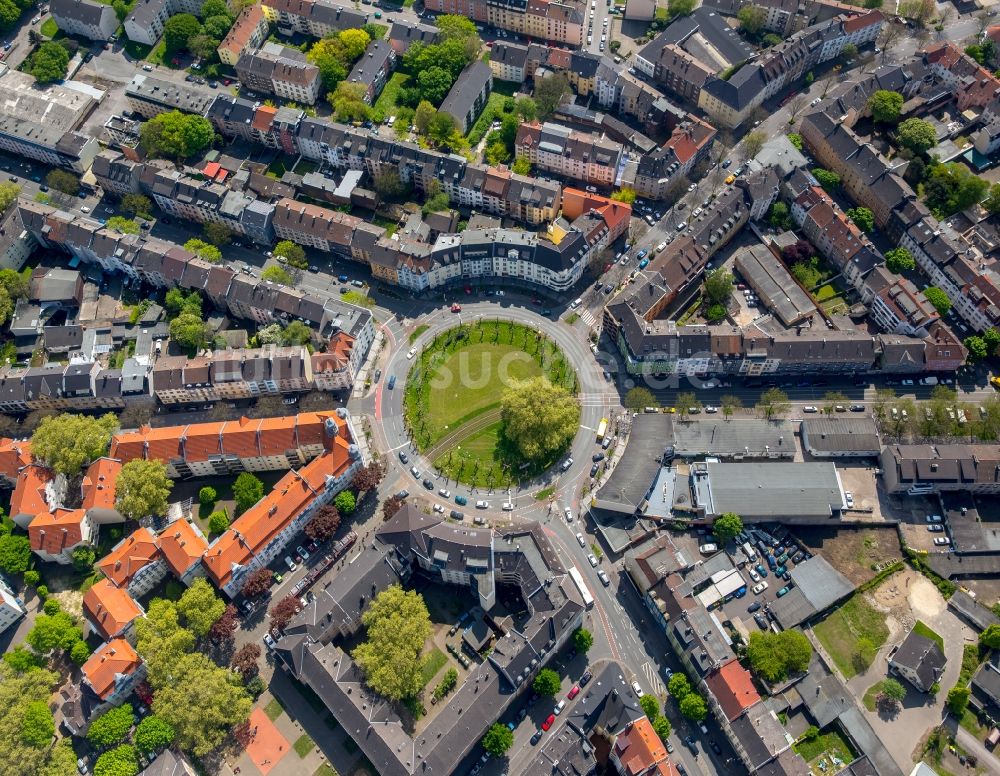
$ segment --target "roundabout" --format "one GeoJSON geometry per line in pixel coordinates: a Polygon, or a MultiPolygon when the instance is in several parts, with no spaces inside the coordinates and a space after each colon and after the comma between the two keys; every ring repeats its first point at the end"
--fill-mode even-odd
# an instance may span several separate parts
{"type": "MultiPolygon", "coordinates": [[[[387,464],[400,475],[405,488],[418,498],[424,479],[432,480],[435,490],[449,489],[451,497],[463,496],[471,502],[494,498],[484,513],[511,518],[510,512],[501,512],[501,502],[513,504],[515,515],[542,520],[556,502],[577,512],[583,484],[587,480],[596,427],[619,401],[592,354],[587,340],[570,326],[539,315],[526,305],[512,300],[501,304],[486,302],[466,303],[459,319],[446,306],[418,317],[387,323],[392,348],[384,362],[383,377],[375,389],[375,430],[378,447],[387,454],[387,464]],[[505,482],[505,469],[499,463],[493,467],[493,485],[484,469],[482,476],[471,476],[472,456],[503,462],[503,457],[493,458],[499,445],[500,396],[489,380],[482,388],[482,363],[494,364],[497,373],[505,356],[507,375],[519,379],[542,374],[542,366],[524,351],[523,340],[492,343],[493,331],[498,322],[503,333],[505,324],[515,324],[514,332],[526,328],[532,338],[539,334],[561,355],[564,386],[574,386],[579,408],[578,430],[565,450],[552,462],[573,458],[571,466],[563,472],[561,466],[542,467],[539,473],[512,472],[505,482]],[[423,362],[423,354],[439,337],[459,327],[484,327],[486,342],[476,342],[472,353],[464,357],[470,390],[438,390],[432,412],[446,413],[425,418],[422,427],[408,427],[406,400],[411,375],[423,362]],[[464,470],[458,470],[463,454],[467,457],[464,470]],[[401,463],[400,451],[407,457],[407,464],[401,463]],[[407,358],[409,348],[416,350],[412,358],[407,358]],[[492,353],[484,363],[482,352],[492,353]],[[471,482],[464,485],[457,473],[471,482]],[[451,464],[447,459],[447,449],[451,449],[451,464]],[[395,376],[394,389],[387,387],[395,376]]],[[[456,360],[449,368],[461,371],[461,362],[456,360]]],[[[444,362],[445,366],[456,354],[451,352],[444,362]]]]}
{"type": "Polygon", "coordinates": [[[458,325],[435,336],[414,358],[405,382],[403,402],[406,420],[414,444],[435,468],[449,478],[475,487],[504,488],[535,477],[553,465],[571,442],[578,428],[579,416],[574,400],[577,387],[576,373],[556,343],[536,329],[514,321],[491,318],[458,325]],[[510,404],[515,396],[507,392],[546,392],[546,402],[530,410],[540,421],[559,405],[565,410],[559,416],[559,432],[545,449],[528,456],[503,418],[504,400],[510,404]]]}

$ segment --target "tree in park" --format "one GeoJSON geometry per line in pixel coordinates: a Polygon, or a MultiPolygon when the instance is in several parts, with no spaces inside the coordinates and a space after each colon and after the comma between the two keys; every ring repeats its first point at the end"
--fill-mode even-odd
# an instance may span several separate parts
{"type": "Polygon", "coordinates": [[[416,80],[420,93],[421,99],[426,100],[436,105],[440,105],[452,86],[453,78],[449,71],[441,67],[433,66],[419,73],[416,80]]]}
{"type": "Polygon", "coordinates": [[[330,505],[324,505],[318,509],[314,517],[304,526],[304,532],[309,538],[319,542],[324,541],[334,535],[340,527],[341,521],[340,513],[336,506],[330,505]]]}
{"type": "Polygon", "coordinates": [[[160,114],[145,122],[140,129],[140,145],[149,155],[178,159],[182,159],[195,155],[209,146],[214,138],[214,131],[210,122],[198,115],[181,113],[180,111],[171,111],[160,114]]]}
{"type": "Polygon", "coordinates": [[[537,80],[535,84],[534,98],[538,109],[539,117],[545,119],[551,116],[570,92],[570,85],[566,77],[560,73],[556,73],[537,80]]]}
{"type": "Polygon", "coordinates": [[[184,619],[188,628],[197,638],[206,635],[211,627],[223,614],[227,605],[216,594],[211,584],[204,577],[199,577],[188,588],[177,602],[177,611],[184,619]]]}
{"type": "Polygon", "coordinates": [[[231,523],[225,511],[218,510],[213,512],[209,515],[208,522],[208,526],[210,534],[217,535],[226,531],[231,523]]]}
{"type": "Polygon", "coordinates": [[[82,666],[89,658],[91,654],[90,646],[82,639],[75,642],[69,650],[69,657],[72,663],[78,666],[82,666]]]}
{"type": "Polygon", "coordinates": [[[624,397],[624,405],[627,410],[640,411],[646,407],[657,407],[658,403],[653,393],[649,389],[639,386],[629,390],[624,397]]]}
{"type": "Polygon", "coordinates": [[[46,184],[52,188],[69,195],[74,196],[79,192],[80,182],[78,177],[64,170],[59,169],[55,169],[48,172],[46,176],[46,184]]]}
{"type": "Polygon", "coordinates": [[[695,721],[702,721],[707,715],[708,711],[706,703],[703,697],[695,692],[691,692],[679,701],[679,708],[682,715],[686,718],[695,721]]]}
{"type": "Polygon", "coordinates": [[[67,413],[44,418],[32,435],[32,454],[57,472],[71,477],[79,474],[86,465],[107,453],[112,433],[118,428],[118,418],[109,412],[99,418],[67,413]]]}
{"type": "Polygon", "coordinates": [[[234,670],[240,673],[245,682],[259,671],[258,660],[262,653],[261,647],[256,642],[249,642],[240,647],[233,656],[230,665],[234,670]]]}
{"type": "Polygon", "coordinates": [[[27,536],[21,535],[7,534],[0,537],[0,569],[10,574],[26,573],[31,562],[32,556],[30,541],[27,536]]]}
{"type": "Polygon", "coordinates": [[[956,717],[960,717],[968,704],[970,693],[969,687],[956,685],[947,693],[946,703],[949,709],[956,717]]]}
{"type": "Polygon", "coordinates": [[[790,409],[791,404],[786,393],[779,388],[770,388],[762,394],[756,406],[757,411],[764,415],[769,420],[786,412],[790,409]]]}
{"type": "Polygon", "coordinates": [[[353,492],[349,490],[343,490],[334,498],[334,505],[340,514],[349,515],[353,513],[357,505],[356,498],[353,492]]]}
{"type": "Polygon", "coordinates": [[[593,636],[590,631],[581,627],[576,629],[572,635],[574,649],[579,653],[586,654],[593,645],[593,636]]]}
{"type": "Polygon", "coordinates": [[[96,747],[100,749],[111,747],[125,740],[135,721],[135,716],[131,704],[126,703],[109,710],[92,722],[87,734],[87,740],[96,747]]]}
{"type": "Polygon", "coordinates": [[[3,659],[7,665],[14,671],[18,673],[23,673],[43,667],[45,663],[44,657],[39,655],[32,650],[27,648],[23,645],[19,645],[3,653],[3,659]]]}
{"type": "MultiPolygon", "coordinates": [[[[150,714],[141,720],[137,727],[134,737],[134,743],[138,750],[145,753],[159,752],[172,744],[176,737],[176,733],[171,725],[155,714],[150,714]]],[[[258,646],[254,644],[246,646],[258,646]]]]}
{"type": "Polygon", "coordinates": [[[496,757],[502,757],[510,748],[513,744],[513,732],[505,725],[497,722],[492,724],[483,737],[481,742],[484,749],[487,753],[496,757]]]}
{"type": "Polygon", "coordinates": [[[704,287],[704,293],[707,300],[712,304],[725,305],[729,300],[732,294],[733,284],[733,275],[722,267],[720,267],[705,274],[704,287]]]}
{"type": "Polygon", "coordinates": [[[25,773],[40,776],[63,776],[74,771],[76,756],[68,745],[68,738],[52,747],[55,726],[47,703],[59,677],[56,673],[40,668],[19,673],[4,662],[0,662],[0,776],[20,776],[25,773]],[[72,757],[66,757],[67,748],[72,757]]]}
{"type": "MultiPolygon", "coordinates": [[[[263,595],[269,591],[273,581],[273,572],[267,568],[260,568],[253,571],[248,575],[241,588],[241,595],[247,598],[255,598],[263,595]]],[[[306,531],[308,534],[308,527],[306,531]]]]}
{"type": "Polygon", "coordinates": [[[290,240],[282,240],[277,243],[272,254],[276,257],[280,256],[284,257],[291,266],[302,269],[306,268],[307,262],[305,251],[300,245],[290,240]]]}
{"type": "Polygon", "coordinates": [[[233,495],[236,502],[237,511],[241,513],[247,510],[263,498],[264,492],[264,486],[262,481],[254,475],[248,472],[243,472],[238,476],[233,485],[233,495]]]}
{"type": "Polygon", "coordinates": [[[939,288],[934,286],[930,286],[922,290],[928,302],[932,304],[940,315],[944,316],[950,311],[952,304],[946,293],[939,288]]]}
{"type": "Polygon", "coordinates": [[[889,678],[882,681],[879,696],[880,705],[885,705],[891,708],[897,707],[904,699],[906,695],[906,689],[897,679],[889,678]]]}
{"type": "Polygon", "coordinates": [[[865,234],[870,234],[874,228],[874,216],[872,212],[869,208],[860,206],[846,210],[846,214],[865,234]]]}
{"type": "Polygon", "coordinates": [[[994,649],[1000,649],[1000,625],[992,624],[985,629],[980,635],[979,641],[982,646],[994,649]]]}
{"type": "Polygon", "coordinates": [[[122,515],[131,520],[138,520],[150,516],[162,516],[166,514],[170,494],[174,483],[167,475],[164,464],[157,460],[134,459],[123,465],[116,482],[116,493],[115,506],[122,515]]]}
{"type": "Polygon", "coordinates": [[[747,649],[747,657],[752,668],[765,679],[770,682],[779,681],[792,674],[805,671],[808,667],[812,654],[812,647],[808,639],[800,631],[788,630],[777,634],[769,632],[755,632],[750,634],[747,649]]]}
{"type": "Polygon", "coordinates": [[[898,247],[885,252],[886,266],[891,272],[899,274],[906,271],[910,271],[914,269],[916,265],[915,260],[909,250],[903,247],[898,247]]]}
{"type": "Polygon", "coordinates": [[[724,543],[734,539],[739,533],[743,531],[743,525],[741,517],[737,514],[732,512],[722,513],[713,523],[713,532],[717,539],[724,543]]]}
{"type": "Polygon", "coordinates": [[[903,103],[903,97],[900,93],[889,90],[876,90],[869,99],[867,106],[871,112],[873,120],[878,123],[893,123],[899,118],[903,103]]]}
{"type": "Polygon", "coordinates": [[[301,607],[297,598],[293,594],[283,598],[270,609],[269,616],[270,616],[269,623],[271,632],[278,632],[284,629],[284,628],[301,607]]]}
{"type": "Polygon", "coordinates": [[[62,79],[66,76],[70,56],[68,50],[57,43],[51,41],[42,43],[28,61],[26,69],[39,83],[48,83],[62,79]]]}
{"type": "Polygon", "coordinates": [[[544,377],[536,377],[525,381],[517,382],[503,393],[501,400],[502,435],[513,444],[519,453],[526,461],[541,462],[560,452],[573,437],[579,425],[580,409],[578,402],[567,390],[550,382],[544,377]]]}
{"type": "Polygon", "coordinates": [[[423,100],[418,105],[415,111],[414,118],[414,124],[417,128],[418,133],[422,135],[426,135],[430,128],[430,123],[437,111],[433,105],[425,100],[423,100]]]}
{"type": "Polygon", "coordinates": [[[186,48],[190,39],[202,32],[202,27],[195,15],[184,13],[172,15],[164,25],[164,38],[167,54],[173,54],[186,48]]]}
{"type": "Polygon", "coordinates": [[[932,124],[919,118],[911,118],[899,123],[896,132],[897,139],[900,145],[916,154],[923,154],[937,143],[936,133],[932,124]]]}
{"type": "Polygon", "coordinates": [[[553,669],[543,668],[538,672],[532,686],[534,691],[539,695],[545,697],[551,697],[555,695],[559,692],[561,685],[561,681],[559,676],[553,669]]]}
{"type": "Polygon", "coordinates": [[[689,680],[685,674],[681,673],[674,673],[668,681],[668,690],[669,694],[679,701],[681,699],[687,696],[692,691],[689,680]]]}
{"type": "Polygon", "coordinates": [[[24,572],[23,578],[26,586],[30,587],[34,587],[38,585],[40,581],[40,576],[39,572],[33,569],[24,572]]]}
{"type": "Polygon", "coordinates": [[[424,645],[431,632],[431,624],[426,605],[419,593],[404,590],[400,585],[393,585],[377,595],[363,615],[362,621],[366,628],[366,640],[353,651],[352,656],[365,674],[367,685],[388,699],[397,700],[415,695],[423,685],[421,673],[422,662],[421,655],[424,645]]]}
{"type": "Polygon", "coordinates": [[[650,693],[642,696],[639,700],[640,705],[647,717],[651,720],[653,720],[660,715],[660,705],[658,699],[650,693]]]}
{"type": "Polygon", "coordinates": [[[181,626],[179,613],[175,604],[165,599],[153,599],[148,608],[146,617],[140,618],[136,621],[136,649],[146,664],[148,672],[147,680],[154,689],[158,689],[168,682],[172,680],[175,665],[181,656],[191,651],[195,646],[196,638],[190,630],[181,626]]]}
{"type": "Polygon", "coordinates": [[[821,168],[813,168],[812,173],[823,189],[830,194],[834,193],[840,187],[841,179],[837,173],[821,168]]]}

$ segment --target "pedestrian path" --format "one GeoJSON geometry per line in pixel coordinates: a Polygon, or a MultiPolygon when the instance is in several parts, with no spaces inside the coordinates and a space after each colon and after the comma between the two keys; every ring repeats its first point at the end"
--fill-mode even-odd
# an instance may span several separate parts
{"type": "Polygon", "coordinates": [[[577,310],[579,317],[587,327],[591,327],[597,322],[597,318],[587,309],[582,307],[577,310]]]}

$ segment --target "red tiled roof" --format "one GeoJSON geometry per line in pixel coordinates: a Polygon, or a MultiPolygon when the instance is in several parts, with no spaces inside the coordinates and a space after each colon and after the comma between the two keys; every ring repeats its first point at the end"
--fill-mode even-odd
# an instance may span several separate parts
{"type": "Polygon", "coordinates": [[[205,538],[200,534],[185,520],[177,520],[169,525],[159,537],[160,548],[168,565],[176,576],[181,576],[195,563],[201,558],[208,546],[205,538]]]}
{"type": "Polygon", "coordinates": [[[156,538],[146,527],[140,527],[121,542],[99,562],[98,566],[105,576],[121,588],[127,585],[137,572],[159,559],[161,552],[156,538]]]}
{"type": "Polygon", "coordinates": [[[105,639],[109,639],[123,631],[133,620],[142,615],[142,611],[126,590],[115,586],[109,579],[103,579],[91,587],[83,597],[83,610],[88,619],[105,639]]]}
{"type": "Polygon", "coordinates": [[[262,105],[256,111],[251,125],[253,129],[263,132],[269,131],[277,111],[277,109],[266,105],[262,105]]]}
{"type": "Polygon", "coordinates": [[[648,718],[643,717],[634,722],[624,731],[618,735],[614,745],[614,750],[625,769],[626,776],[631,776],[644,773],[659,763],[667,760],[667,752],[662,742],[655,732],[648,718]]]}
{"type": "Polygon", "coordinates": [[[59,554],[68,548],[74,547],[83,541],[83,522],[87,513],[82,509],[70,509],[58,508],[52,512],[43,511],[36,515],[28,527],[29,539],[33,550],[46,552],[53,555],[59,554]]]}
{"type": "Polygon", "coordinates": [[[730,722],[735,719],[746,710],[761,700],[759,695],[754,687],[751,676],[747,670],[743,668],[737,660],[733,659],[724,665],[717,671],[706,677],[706,683],[712,691],[730,722]]]}
{"type": "Polygon", "coordinates": [[[845,32],[849,34],[857,31],[874,24],[877,24],[883,21],[885,17],[877,10],[873,10],[868,13],[852,15],[844,21],[843,26],[845,32]]]}
{"type": "Polygon", "coordinates": [[[14,490],[11,499],[11,516],[20,514],[35,515],[48,510],[48,506],[45,497],[45,487],[51,480],[53,476],[51,470],[38,464],[30,464],[22,469],[18,474],[14,490]]]}
{"type": "Polygon", "coordinates": [[[142,662],[135,650],[125,639],[117,638],[102,645],[84,664],[81,670],[98,696],[103,699],[112,694],[115,689],[115,682],[118,675],[131,675],[140,667],[142,662]]]}
{"type": "Polygon", "coordinates": [[[86,472],[82,482],[82,508],[86,510],[95,508],[108,509],[114,509],[115,503],[115,483],[122,466],[120,461],[106,457],[102,457],[92,463],[86,472]]]}
{"type": "Polygon", "coordinates": [[[32,459],[30,453],[31,445],[30,441],[17,441],[6,438],[0,438],[0,474],[12,480],[16,479],[18,473],[21,468],[31,463],[32,459]]]}

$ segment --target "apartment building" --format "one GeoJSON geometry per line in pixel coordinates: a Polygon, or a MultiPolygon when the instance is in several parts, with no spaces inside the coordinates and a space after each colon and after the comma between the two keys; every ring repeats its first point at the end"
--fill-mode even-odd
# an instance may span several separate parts
{"type": "Polygon", "coordinates": [[[396,48],[387,40],[376,40],[370,42],[365,52],[352,69],[347,78],[348,82],[362,85],[364,89],[364,101],[369,105],[373,104],[381,93],[391,73],[395,66],[397,54],[396,48]]]}
{"type": "Polygon", "coordinates": [[[263,44],[267,37],[269,26],[268,21],[262,6],[258,3],[246,7],[242,10],[231,28],[218,47],[218,54],[221,62],[234,68],[241,56],[247,51],[254,51],[263,44]]]}
{"type": "Polygon", "coordinates": [[[438,41],[440,30],[433,25],[417,23],[406,21],[393,21],[388,36],[389,43],[397,56],[403,56],[414,43],[422,43],[430,46],[438,41]]]}
{"type": "Polygon", "coordinates": [[[883,331],[914,337],[924,338],[929,336],[934,324],[941,320],[940,315],[923,293],[908,279],[896,276],[882,267],[878,267],[869,278],[868,284],[874,293],[868,303],[869,315],[883,331]]]}
{"type": "Polygon", "coordinates": [[[308,61],[302,51],[271,42],[266,42],[256,51],[244,51],[235,65],[237,76],[241,82],[250,89],[270,93],[287,100],[312,105],[318,99],[321,87],[319,68],[308,61]]]}
{"type": "Polygon", "coordinates": [[[120,705],[129,697],[136,687],[146,676],[146,666],[129,642],[121,638],[115,638],[99,646],[81,668],[82,678],[80,709],[84,720],[92,719],[112,708],[120,705]]]}
{"type": "Polygon", "coordinates": [[[166,577],[168,570],[157,538],[148,528],[140,527],[116,545],[108,554],[98,561],[97,566],[104,576],[118,587],[126,590],[134,598],[139,598],[150,592],[166,577]]]}
{"type": "Polygon", "coordinates": [[[508,81],[516,83],[522,83],[527,79],[529,56],[529,46],[499,40],[495,42],[490,51],[489,65],[494,77],[499,80],[508,81]]]}
{"type": "Polygon", "coordinates": [[[666,143],[651,153],[641,155],[637,161],[625,167],[624,182],[632,187],[640,196],[652,199],[665,199],[678,183],[687,177],[699,163],[707,157],[717,133],[716,128],[688,113],[675,128],[666,143]]]}
{"type": "Polygon", "coordinates": [[[205,113],[217,95],[216,91],[196,83],[159,76],[139,71],[125,88],[126,101],[130,109],[147,119],[152,118],[159,114],[176,110],[201,116],[205,113]]]}
{"type": "Polygon", "coordinates": [[[486,63],[476,60],[460,73],[441,105],[438,111],[452,115],[461,134],[467,134],[486,105],[493,86],[491,69],[486,63]]]}
{"type": "Polygon", "coordinates": [[[624,151],[622,145],[604,138],[576,131],[564,126],[549,122],[542,124],[531,122],[520,125],[515,143],[515,152],[518,158],[526,158],[539,168],[591,184],[606,186],[616,185],[624,151]]]}
{"type": "Polygon", "coordinates": [[[11,588],[5,580],[0,580],[0,633],[4,632],[13,625],[17,623],[27,612],[22,600],[17,596],[15,591],[11,588]]]}
{"type": "Polygon", "coordinates": [[[68,34],[99,41],[108,41],[118,27],[118,20],[113,8],[109,5],[91,0],[51,0],[49,10],[60,30],[68,34]]]}
{"type": "Polygon", "coordinates": [[[276,24],[281,34],[290,35],[296,32],[318,38],[322,38],[345,29],[361,29],[367,21],[371,20],[369,15],[332,0],[266,0],[261,4],[265,14],[270,22],[276,24]]]}
{"type": "Polygon", "coordinates": [[[656,733],[649,719],[643,718],[631,722],[616,736],[609,755],[609,763],[620,776],[644,776],[648,774],[657,774],[657,776],[679,776],[680,772],[670,760],[663,742],[656,733]]]}
{"type": "Polygon", "coordinates": [[[563,43],[578,47],[583,45],[586,24],[585,5],[574,0],[430,0],[425,7],[439,13],[463,15],[478,22],[550,42],[563,43]]]}
{"type": "Polygon", "coordinates": [[[162,35],[165,23],[171,16],[181,13],[200,15],[201,0],[137,0],[130,14],[124,21],[124,31],[129,40],[149,46],[155,45],[162,35]]]}
{"type": "Polygon", "coordinates": [[[125,589],[117,587],[111,580],[103,579],[95,583],[83,596],[83,614],[88,627],[88,636],[91,631],[107,642],[119,638],[123,639],[131,644],[135,644],[135,621],[146,613],[141,606],[125,589]]]}

